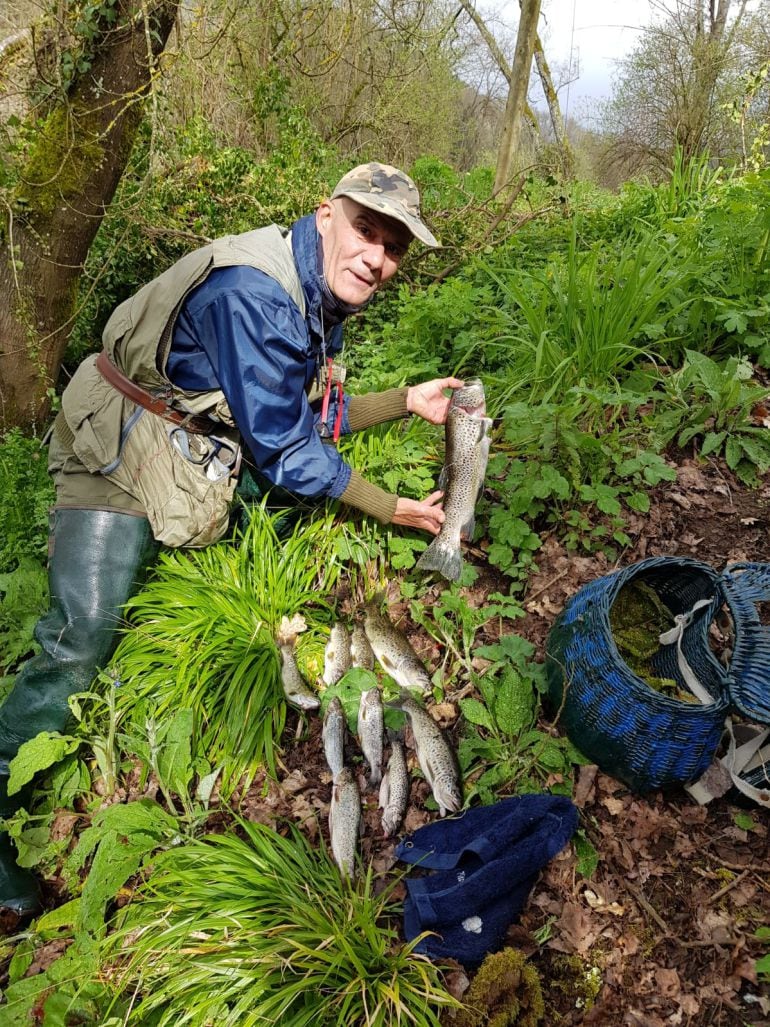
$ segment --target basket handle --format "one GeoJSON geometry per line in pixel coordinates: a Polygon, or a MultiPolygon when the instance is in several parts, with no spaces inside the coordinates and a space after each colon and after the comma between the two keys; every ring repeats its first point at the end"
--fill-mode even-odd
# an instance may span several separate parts
{"type": "Polygon", "coordinates": [[[747,601],[758,602],[770,599],[770,563],[736,562],[727,566],[721,576],[722,583],[730,594],[747,601]]]}

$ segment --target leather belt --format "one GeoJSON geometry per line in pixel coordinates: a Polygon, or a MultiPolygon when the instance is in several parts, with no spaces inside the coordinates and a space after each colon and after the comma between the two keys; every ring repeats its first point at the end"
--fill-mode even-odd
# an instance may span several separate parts
{"type": "Polygon", "coordinates": [[[106,351],[102,350],[96,358],[95,366],[108,383],[127,398],[151,412],[196,434],[210,434],[216,430],[218,423],[203,415],[186,414],[173,408],[165,399],[155,396],[143,389],[121,372],[110,359],[106,351]]]}

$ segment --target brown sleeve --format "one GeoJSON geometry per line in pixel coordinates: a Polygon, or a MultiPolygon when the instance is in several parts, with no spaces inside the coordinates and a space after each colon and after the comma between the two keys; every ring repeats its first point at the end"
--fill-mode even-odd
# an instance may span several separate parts
{"type": "Polygon", "coordinates": [[[395,512],[398,497],[387,492],[363,478],[356,470],[352,470],[351,479],[340,497],[341,501],[359,509],[383,523],[391,523],[395,512]]]}
{"type": "Polygon", "coordinates": [[[348,419],[352,433],[377,424],[407,416],[407,398],[408,386],[377,393],[371,393],[355,396],[351,396],[348,408],[348,419]]]}

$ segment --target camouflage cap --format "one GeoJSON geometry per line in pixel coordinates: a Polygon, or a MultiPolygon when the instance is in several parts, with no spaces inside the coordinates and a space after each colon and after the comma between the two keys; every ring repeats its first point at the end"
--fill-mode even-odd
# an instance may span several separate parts
{"type": "Polygon", "coordinates": [[[429,247],[439,247],[439,243],[421,219],[419,193],[413,180],[403,172],[392,166],[376,162],[356,166],[343,177],[335,188],[331,198],[347,196],[359,204],[396,220],[407,227],[412,235],[429,247]]]}

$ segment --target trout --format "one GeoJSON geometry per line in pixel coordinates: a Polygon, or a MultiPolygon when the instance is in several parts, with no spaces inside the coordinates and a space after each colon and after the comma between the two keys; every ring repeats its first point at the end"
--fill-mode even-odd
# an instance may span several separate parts
{"type": "Polygon", "coordinates": [[[281,678],[284,694],[289,703],[305,711],[317,710],[320,705],[320,699],[308,686],[302,677],[297,664],[293,647],[287,642],[279,645],[281,656],[281,678]]]}
{"type": "Polygon", "coordinates": [[[443,508],[445,519],[437,536],[419,558],[415,567],[422,570],[435,570],[450,581],[460,580],[462,567],[461,539],[471,540],[475,525],[475,506],[482,489],[489,454],[492,420],[486,417],[486,409],[484,387],[480,380],[474,378],[453,392],[447,416],[445,430],[445,461],[438,486],[444,490],[443,508]]]}
{"type": "Polygon", "coordinates": [[[324,682],[330,686],[336,684],[352,666],[350,644],[350,635],[346,627],[341,623],[335,623],[332,628],[330,638],[325,648],[325,656],[323,676],[324,682]]]}
{"type": "Polygon", "coordinates": [[[325,756],[334,780],[336,779],[342,769],[344,760],[345,715],[340,698],[335,696],[329,701],[325,715],[322,730],[322,739],[325,756]]]}
{"type": "Polygon", "coordinates": [[[430,786],[441,816],[448,812],[456,812],[462,806],[462,792],[460,774],[456,756],[439,726],[424,706],[406,692],[402,692],[401,696],[387,705],[404,711],[409,719],[419,766],[430,786]]]}
{"type": "Polygon", "coordinates": [[[341,872],[352,879],[355,875],[355,855],[362,822],[362,815],[359,789],[352,772],[349,767],[343,767],[333,783],[329,817],[329,831],[333,856],[341,872]]]}
{"type": "Polygon", "coordinates": [[[352,630],[351,644],[350,649],[353,668],[354,667],[362,668],[368,670],[373,670],[375,657],[371,646],[365,632],[363,625],[357,623],[352,630]]]}
{"type": "Polygon", "coordinates": [[[389,837],[396,833],[404,817],[408,803],[410,787],[404,745],[400,738],[392,738],[391,743],[391,754],[386,772],[383,776],[379,792],[379,806],[382,810],[382,826],[385,837],[389,837]]]}
{"type": "Polygon", "coordinates": [[[377,601],[373,599],[365,605],[365,632],[375,655],[385,671],[403,688],[417,687],[426,695],[432,689],[429,674],[406,637],[381,613],[377,601]]]}
{"type": "Polygon", "coordinates": [[[370,768],[369,784],[373,786],[379,784],[382,778],[384,716],[382,700],[379,688],[375,687],[361,693],[357,725],[360,746],[370,768]]]}

